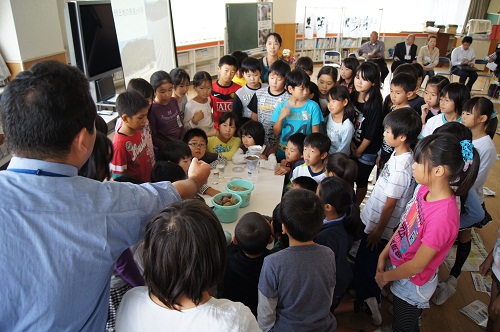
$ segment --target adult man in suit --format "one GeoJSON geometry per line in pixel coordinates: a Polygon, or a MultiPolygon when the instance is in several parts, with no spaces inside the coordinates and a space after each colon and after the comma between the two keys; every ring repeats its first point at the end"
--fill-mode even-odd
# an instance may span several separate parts
{"type": "Polygon", "coordinates": [[[417,52],[417,45],[414,44],[415,38],[414,34],[409,34],[404,42],[396,44],[393,58],[393,62],[391,66],[391,71],[394,72],[396,68],[400,65],[404,63],[409,63],[416,62],[417,52]]]}

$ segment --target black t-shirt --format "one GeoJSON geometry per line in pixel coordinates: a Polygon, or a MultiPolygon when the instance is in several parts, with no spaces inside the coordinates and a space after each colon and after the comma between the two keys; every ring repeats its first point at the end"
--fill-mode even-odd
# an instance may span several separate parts
{"type": "Polygon", "coordinates": [[[383,134],[383,128],[382,124],[384,116],[381,105],[369,111],[365,111],[366,104],[355,101],[354,104],[356,108],[356,116],[357,116],[355,125],[356,131],[354,137],[355,143],[358,147],[364,139],[372,141],[364,151],[363,154],[377,154],[382,144],[383,134]]]}

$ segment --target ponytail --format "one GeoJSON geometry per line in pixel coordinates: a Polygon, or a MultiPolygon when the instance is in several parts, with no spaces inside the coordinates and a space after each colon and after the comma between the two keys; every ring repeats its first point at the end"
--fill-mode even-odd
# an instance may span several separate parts
{"type": "Polygon", "coordinates": [[[353,188],[358,172],[358,168],[356,162],[348,157],[346,154],[339,152],[331,154],[327,157],[326,168],[327,172],[333,172],[336,176],[341,178],[348,182],[348,184],[353,188]]]}

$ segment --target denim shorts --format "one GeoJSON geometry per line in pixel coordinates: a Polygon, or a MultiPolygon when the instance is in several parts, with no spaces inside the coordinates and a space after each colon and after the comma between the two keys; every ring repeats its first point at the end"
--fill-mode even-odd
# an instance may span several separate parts
{"type": "Polygon", "coordinates": [[[374,154],[367,154],[363,153],[358,159],[359,162],[366,165],[371,165],[369,166],[375,165],[376,161],[378,155],[376,153],[374,154]]]}
{"type": "Polygon", "coordinates": [[[421,286],[418,286],[411,282],[409,278],[394,281],[391,286],[391,292],[396,296],[412,305],[417,307],[421,309],[425,308],[429,308],[429,301],[436,289],[438,282],[437,270],[436,272],[430,281],[421,286]]]}

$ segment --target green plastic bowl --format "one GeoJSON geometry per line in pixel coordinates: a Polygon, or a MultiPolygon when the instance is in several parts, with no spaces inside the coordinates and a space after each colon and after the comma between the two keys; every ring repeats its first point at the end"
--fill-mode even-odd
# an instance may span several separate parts
{"type": "Polygon", "coordinates": [[[221,193],[217,194],[212,198],[213,210],[216,215],[221,223],[230,223],[236,221],[238,214],[238,210],[241,204],[242,204],[242,200],[240,196],[232,193],[227,192],[225,193],[221,193]],[[228,194],[231,194],[239,200],[235,205],[229,206],[224,206],[220,205],[215,202],[215,198],[221,197],[228,194]]]}
{"type": "Polygon", "coordinates": [[[229,193],[236,194],[241,197],[242,201],[240,208],[244,208],[250,204],[251,192],[253,191],[254,187],[253,183],[247,180],[241,179],[230,180],[226,185],[226,189],[229,193]],[[235,191],[230,189],[230,186],[237,186],[245,188],[248,188],[248,190],[242,191],[235,191]]]}

